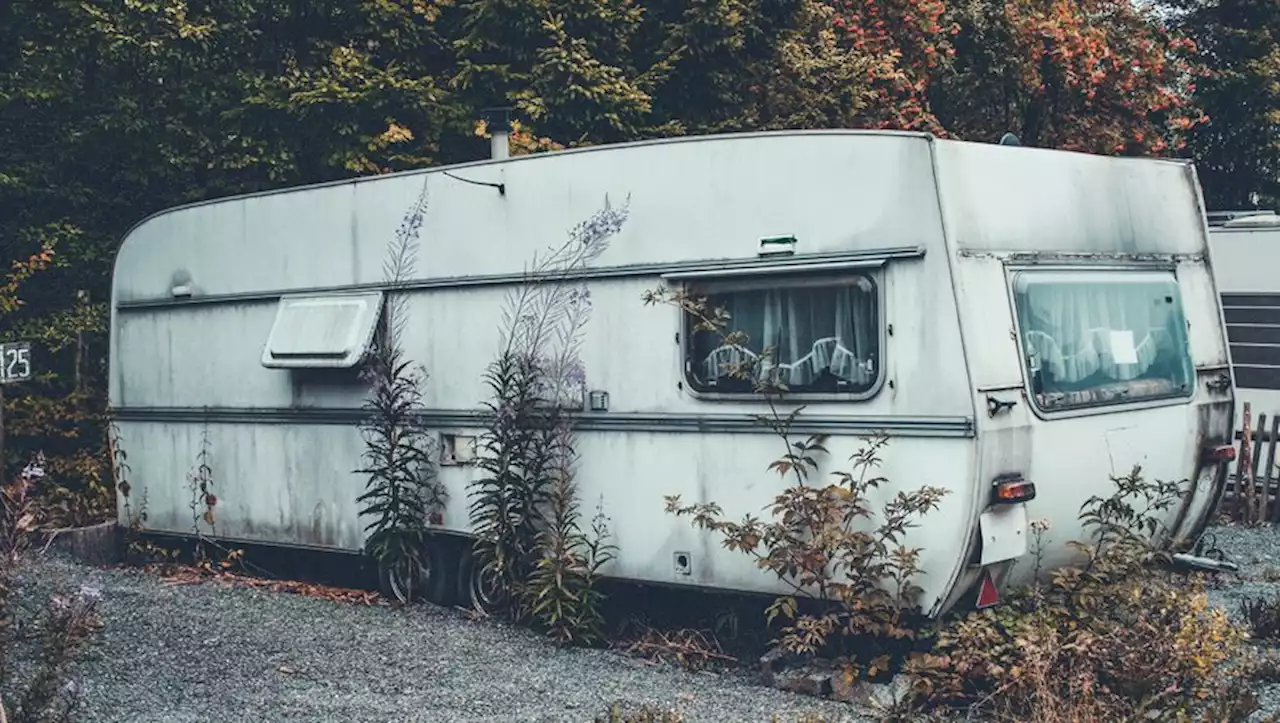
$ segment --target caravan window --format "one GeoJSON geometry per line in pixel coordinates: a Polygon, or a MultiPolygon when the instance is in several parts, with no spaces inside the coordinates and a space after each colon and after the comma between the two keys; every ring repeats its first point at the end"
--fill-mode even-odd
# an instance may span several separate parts
{"type": "Polygon", "coordinates": [[[1194,373],[1187,340],[1187,329],[1178,286],[1172,273],[1121,271],[1022,271],[1014,279],[1014,298],[1028,378],[1036,405],[1045,412],[1191,395],[1194,373]]]}
{"type": "Polygon", "coordinates": [[[722,309],[728,316],[724,331],[693,331],[698,319],[690,317],[686,362],[687,377],[698,392],[751,393],[759,380],[784,387],[788,393],[830,393],[867,394],[875,387],[881,368],[881,345],[877,287],[869,275],[857,274],[834,278],[710,285],[689,290],[696,296],[706,296],[708,309],[722,309]]]}

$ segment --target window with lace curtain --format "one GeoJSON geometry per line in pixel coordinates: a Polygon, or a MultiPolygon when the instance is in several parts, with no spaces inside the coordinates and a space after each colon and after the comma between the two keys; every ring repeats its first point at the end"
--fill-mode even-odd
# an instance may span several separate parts
{"type": "Polygon", "coordinates": [[[1015,276],[1013,291],[1027,374],[1034,402],[1041,410],[1050,411],[1191,396],[1194,372],[1189,350],[1186,323],[1177,281],[1171,272],[1045,270],[1020,272],[1015,276]]]}
{"type": "Polygon", "coordinates": [[[706,296],[709,309],[723,309],[728,315],[726,331],[742,337],[725,339],[721,333],[702,330],[689,334],[686,349],[687,376],[692,387],[698,392],[751,393],[760,379],[781,386],[790,394],[820,393],[867,394],[876,387],[882,364],[878,289],[871,276],[859,273],[834,277],[711,284],[691,289],[693,295],[706,296]]]}

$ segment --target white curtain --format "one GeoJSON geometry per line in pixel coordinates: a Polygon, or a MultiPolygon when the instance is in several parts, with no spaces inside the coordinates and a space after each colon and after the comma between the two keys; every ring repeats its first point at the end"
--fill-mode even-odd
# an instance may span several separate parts
{"type": "Polygon", "coordinates": [[[766,380],[775,378],[791,387],[801,387],[814,383],[825,372],[858,386],[869,386],[876,377],[878,334],[874,288],[869,281],[860,278],[855,285],[835,287],[801,287],[751,291],[720,295],[709,300],[713,306],[721,306],[729,312],[728,330],[747,334],[746,345],[721,345],[710,350],[701,362],[701,377],[708,381],[731,375],[736,366],[758,359],[765,348],[772,350],[769,358],[761,362],[759,372],[766,380]]]}
{"type": "Polygon", "coordinates": [[[1110,380],[1127,381],[1143,376],[1160,356],[1173,352],[1174,330],[1170,328],[1175,305],[1165,301],[1166,289],[1148,284],[1125,286],[1113,284],[1037,284],[1024,291],[1019,300],[1025,342],[1037,365],[1053,384],[1077,384],[1099,373],[1110,380]]]}

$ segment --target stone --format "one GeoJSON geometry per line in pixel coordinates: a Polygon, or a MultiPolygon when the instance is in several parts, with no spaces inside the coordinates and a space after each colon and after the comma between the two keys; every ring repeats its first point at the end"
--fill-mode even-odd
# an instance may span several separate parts
{"type": "Polygon", "coordinates": [[[912,685],[910,677],[899,673],[893,677],[888,684],[868,684],[868,690],[870,699],[882,708],[890,708],[907,699],[911,693],[912,685]]]}
{"type": "Polygon", "coordinates": [[[774,673],[775,687],[782,690],[818,697],[824,697],[829,693],[831,684],[831,673],[823,671],[816,671],[806,668],[798,668],[774,673]]]}
{"type": "Polygon", "coordinates": [[[777,675],[783,671],[799,666],[803,660],[801,656],[791,653],[785,652],[779,648],[775,648],[761,657],[758,662],[760,669],[763,684],[769,687],[778,687],[776,679],[777,675]]]}
{"type": "Polygon", "coordinates": [[[869,692],[866,684],[862,681],[855,679],[850,680],[845,674],[843,670],[837,670],[832,675],[830,680],[831,686],[831,697],[838,701],[853,704],[866,704],[869,697],[869,692]]]}
{"type": "Polygon", "coordinates": [[[109,521],[88,527],[62,528],[46,532],[46,542],[50,547],[62,550],[74,558],[86,564],[100,566],[118,564],[122,559],[120,529],[117,521],[109,521]]]}

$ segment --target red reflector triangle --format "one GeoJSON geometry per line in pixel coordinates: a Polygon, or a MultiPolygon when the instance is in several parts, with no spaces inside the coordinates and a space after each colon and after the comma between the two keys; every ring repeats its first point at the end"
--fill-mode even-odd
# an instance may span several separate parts
{"type": "Polygon", "coordinates": [[[983,570],[981,581],[976,607],[980,609],[992,606],[999,602],[999,594],[988,570],[983,570]]]}

